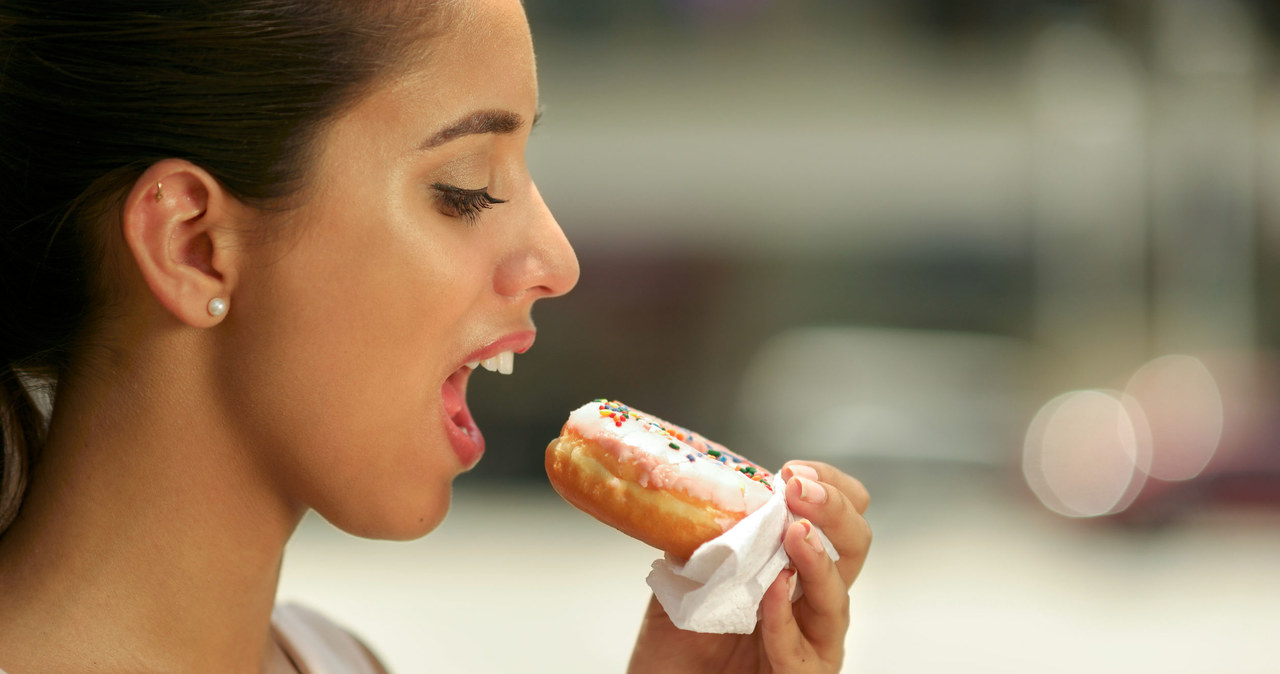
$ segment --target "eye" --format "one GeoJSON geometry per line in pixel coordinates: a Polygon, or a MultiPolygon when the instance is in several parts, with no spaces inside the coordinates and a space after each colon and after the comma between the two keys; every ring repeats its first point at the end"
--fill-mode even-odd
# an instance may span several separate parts
{"type": "Polygon", "coordinates": [[[432,188],[436,191],[438,204],[442,213],[451,217],[460,217],[471,223],[475,222],[483,210],[489,209],[496,204],[506,203],[506,200],[496,198],[489,194],[486,187],[475,189],[468,189],[442,183],[433,183],[432,188]]]}

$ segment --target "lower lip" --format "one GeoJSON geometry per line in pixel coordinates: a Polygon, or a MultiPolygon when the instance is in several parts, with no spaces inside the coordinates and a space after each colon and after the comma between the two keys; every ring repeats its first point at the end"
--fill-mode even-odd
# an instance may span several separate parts
{"type": "MultiPolygon", "coordinates": [[[[442,420],[450,443],[464,470],[469,470],[477,464],[482,456],[485,448],[485,442],[482,434],[472,418],[466,404],[464,395],[460,415],[461,425],[449,416],[442,402],[442,420]]],[[[442,390],[442,397],[449,394],[445,389],[453,385],[446,381],[442,390]]],[[[454,394],[461,395],[455,391],[454,394]]]]}

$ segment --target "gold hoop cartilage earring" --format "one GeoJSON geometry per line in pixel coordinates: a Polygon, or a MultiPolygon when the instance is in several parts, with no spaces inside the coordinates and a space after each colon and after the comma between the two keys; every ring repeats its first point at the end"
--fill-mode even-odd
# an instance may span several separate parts
{"type": "Polygon", "coordinates": [[[159,202],[163,199],[162,185],[162,181],[157,181],[157,187],[155,195],[155,201],[159,202]]]}

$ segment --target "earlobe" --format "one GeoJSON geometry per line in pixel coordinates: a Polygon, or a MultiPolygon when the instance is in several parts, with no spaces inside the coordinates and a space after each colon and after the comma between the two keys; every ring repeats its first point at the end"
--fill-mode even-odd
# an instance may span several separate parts
{"type": "Polygon", "coordinates": [[[235,228],[229,226],[234,200],[209,173],[189,162],[172,159],[154,164],[138,179],[123,205],[121,224],[125,242],[151,294],[162,307],[185,324],[195,327],[209,327],[220,322],[225,314],[234,281],[235,249],[229,238],[235,236],[235,228]]]}

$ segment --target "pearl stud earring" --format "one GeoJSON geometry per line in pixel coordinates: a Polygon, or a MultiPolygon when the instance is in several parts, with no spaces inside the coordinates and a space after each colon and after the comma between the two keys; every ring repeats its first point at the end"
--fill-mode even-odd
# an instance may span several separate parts
{"type": "Polygon", "coordinates": [[[227,301],[219,297],[215,297],[209,301],[207,308],[209,315],[216,317],[220,317],[226,313],[228,306],[227,301]]]}

